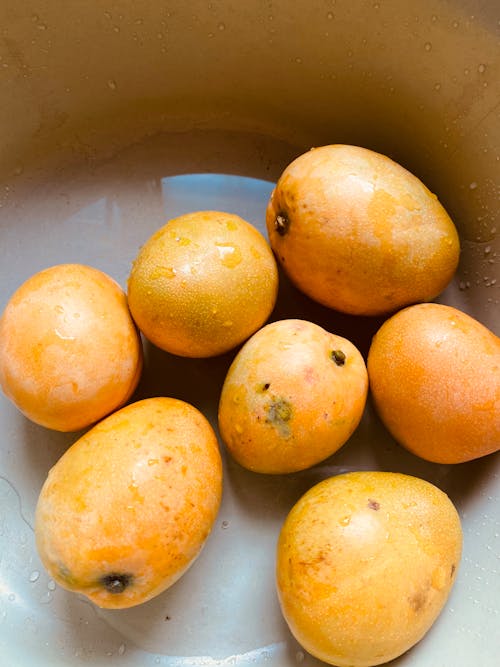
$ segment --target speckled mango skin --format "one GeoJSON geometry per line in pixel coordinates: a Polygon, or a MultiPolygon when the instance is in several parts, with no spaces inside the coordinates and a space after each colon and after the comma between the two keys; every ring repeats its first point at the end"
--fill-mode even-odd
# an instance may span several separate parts
{"type": "Polygon", "coordinates": [[[377,411],[385,425],[397,441],[413,453],[429,461],[448,464],[461,463],[498,451],[500,447],[500,338],[475,319],[454,307],[435,303],[414,305],[402,310],[387,320],[374,336],[368,355],[368,368],[371,390],[377,411]]]}
{"type": "Polygon", "coordinates": [[[75,431],[89,426],[124,404],[130,398],[140,378],[143,363],[142,346],[139,334],[130,314],[124,292],[112,278],[95,268],[79,264],[61,264],[38,272],[21,285],[11,297],[0,319],[0,384],[7,397],[31,420],[45,427],[60,431],[75,431]]]}
{"type": "Polygon", "coordinates": [[[35,533],[37,546],[42,562],[56,582],[66,589],[84,594],[98,606],[106,608],[125,608],[140,604],[156,596],[177,581],[198,556],[215,520],[221,499],[222,479],[221,459],[215,434],[209,423],[199,411],[188,403],[173,398],[150,398],[128,405],[102,421],[78,440],[52,468],[41,491],[36,510],[35,533]]]}
{"type": "Polygon", "coordinates": [[[200,211],[186,214],[171,220],[145,243],[133,264],[128,283],[128,300],[133,317],[145,336],[158,347],[176,355],[188,357],[211,357],[227,352],[241,343],[266,322],[277,299],[278,277],[277,265],[269,244],[257,229],[237,215],[216,211],[200,211]]]}
{"type": "Polygon", "coordinates": [[[218,419],[221,437],[235,460],[252,471],[273,474],[288,473],[308,468],[331,455],[343,445],[356,429],[364,410],[368,387],[367,371],[361,354],[350,341],[326,331],[320,326],[306,320],[288,319],[268,324],[251,337],[237,354],[225,378],[219,403],[218,419]],[[332,355],[335,351],[339,356],[337,363],[332,355]]]}
{"type": "Polygon", "coordinates": [[[444,290],[456,271],[460,251],[458,234],[452,221],[437,199],[418,178],[387,157],[365,148],[345,145],[329,145],[312,149],[295,159],[284,171],[279,179],[268,204],[266,220],[270,243],[285,272],[298,288],[314,300],[337,310],[356,315],[378,315],[392,312],[412,303],[431,300],[444,290]]]}
{"type": "Polygon", "coordinates": [[[455,580],[461,556],[462,534],[459,516],[447,495],[430,483],[408,475],[378,471],[348,473],[324,480],[309,490],[292,509],[284,523],[278,540],[276,568],[277,589],[282,611],[292,633],[305,649],[326,663],[343,667],[368,667],[385,663],[405,652],[425,635],[443,608],[455,580]]]}

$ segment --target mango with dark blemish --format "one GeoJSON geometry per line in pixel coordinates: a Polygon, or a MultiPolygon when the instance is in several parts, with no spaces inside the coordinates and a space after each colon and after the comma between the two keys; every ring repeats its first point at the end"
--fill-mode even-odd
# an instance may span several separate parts
{"type": "Polygon", "coordinates": [[[291,319],[274,322],[264,327],[250,338],[236,356],[225,378],[219,404],[219,427],[222,439],[233,456],[241,465],[256,472],[280,474],[303,470],[323,460],[338,450],[349,438],[357,427],[364,410],[368,386],[367,371],[361,354],[351,342],[327,331],[314,323],[305,320],[291,319]]]}
{"type": "Polygon", "coordinates": [[[126,608],[145,602],[172,585],[194,562],[211,530],[220,504],[222,479],[221,459],[215,434],[207,419],[190,404],[171,398],[150,398],[132,404],[118,411],[95,426],[70,447],[50,471],[41,491],[36,510],[35,534],[39,554],[50,575],[64,588],[84,594],[98,606],[108,608],[126,608]]]}
{"type": "Polygon", "coordinates": [[[345,473],[325,480],[308,490],[291,510],[282,527],[277,546],[276,576],[278,595],[283,615],[296,639],[310,653],[324,662],[341,667],[369,667],[385,663],[398,657],[422,639],[444,607],[456,578],[462,547],[462,532],[459,516],[449,497],[433,484],[412,476],[389,472],[363,472],[345,473]]]}
{"type": "Polygon", "coordinates": [[[313,299],[331,308],[355,315],[377,315],[392,312],[408,304],[431,300],[444,290],[456,271],[460,250],[458,233],[446,210],[418,178],[403,167],[387,157],[365,148],[346,145],[328,145],[313,149],[299,156],[285,168],[274,189],[267,207],[266,222],[271,247],[286,273],[299,289],[313,299]]]}

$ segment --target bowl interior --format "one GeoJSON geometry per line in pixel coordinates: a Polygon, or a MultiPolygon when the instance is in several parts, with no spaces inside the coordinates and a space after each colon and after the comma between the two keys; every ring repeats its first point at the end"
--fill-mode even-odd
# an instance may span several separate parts
{"type": "MultiPolygon", "coordinates": [[[[62,8],[59,2],[4,3],[1,8],[0,74],[3,80],[0,212],[0,309],[19,285],[37,270],[62,262],[88,263],[112,275],[125,288],[131,263],[142,243],[171,217],[201,208],[236,212],[265,233],[264,212],[272,187],[285,165],[308,148],[328,143],[353,143],[386,153],[419,176],[447,208],[461,234],[462,252],[458,274],[439,300],[464,310],[500,334],[498,185],[500,132],[498,26],[494,2],[383,2],[190,2],[116,1],[107,8],[95,1],[62,8]]],[[[153,601],[127,611],[105,611],[55,586],[43,569],[34,544],[33,515],[39,491],[50,468],[80,434],[59,434],[31,424],[1,395],[0,400],[0,650],[6,665],[162,665],[181,666],[221,664],[320,665],[292,639],[280,613],[274,589],[274,551],[279,527],[293,504],[313,483],[340,472],[363,469],[395,470],[424,477],[446,491],[456,505],[464,524],[464,553],[458,579],[445,609],[424,640],[394,663],[402,666],[496,664],[495,638],[498,628],[499,456],[494,455],[460,466],[433,465],[410,455],[391,439],[368,404],[359,429],[337,454],[318,466],[298,474],[273,477],[248,473],[224,455],[224,497],[219,517],[199,559],[179,582],[153,601]]],[[[234,352],[209,360],[187,360],[168,355],[146,342],[144,375],[133,399],[165,394],[187,400],[203,411],[216,428],[218,396],[234,352]]],[[[381,319],[348,317],[322,307],[303,296],[281,275],[279,300],[271,318],[302,317],[353,340],[365,355],[381,319]]]]}

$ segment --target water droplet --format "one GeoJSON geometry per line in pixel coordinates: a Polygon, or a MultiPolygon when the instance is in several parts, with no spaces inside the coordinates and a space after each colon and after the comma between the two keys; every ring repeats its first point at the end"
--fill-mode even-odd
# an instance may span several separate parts
{"type": "Polygon", "coordinates": [[[114,27],[113,25],[113,30],[115,33],[119,33],[120,31],[120,27],[115,25],[114,27]]]}
{"type": "Polygon", "coordinates": [[[39,579],[40,573],[40,572],[36,570],[32,572],[29,577],[29,581],[33,583],[35,582],[39,579]]]}
{"type": "Polygon", "coordinates": [[[38,23],[37,25],[37,29],[44,31],[47,29],[47,25],[42,23],[38,23]]]}
{"type": "Polygon", "coordinates": [[[460,281],[459,285],[459,289],[462,291],[464,291],[467,287],[465,282],[464,281],[460,281]]]}
{"type": "Polygon", "coordinates": [[[340,525],[345,526],[346,526],[350,524],[350,516],[343,516],[339,521],[340,525]]]}
{"type": "Polygon", "coordinates": [[[40,604],[47,604],[51,602],[53,596],[52,595],[50,591],[49,591],[42,595],[40,599],[40,604]]]}
{"type": "Polygon", "coordinates": [[[162,40],[164,37],[163,33],[159,32],[158,34],[157,32],[157,39],[162,40]]]}
{"type": "Polygon", "coordinates": [[[302,58],[298,57],[297,58],[296,56],[295,61],[297,64],[302,64],[302,58]]]}
{"type": "Polygon", "coordinates": [[[229,521],[225,520],[223,520],[221,524],[222,529],[226,530],[229,526],[229,521]]]}
{"type": "Polygon", "coordinates": [[[432,44],[430,42],[426,42],[424,46],[425,50],[428,52],[432,50],[432,44]]]}
{"type": "Polygon", "coordinates": [[[112,16],[110,12],[106,11],[105,10],[104,15],[108,20],[111,20],[112,16]]]}
{"type": "Polygon", "coordinates": [[[16,597],[17,596],[13,593],[10,593],[8,596],[8,600],[12,602],[13,601],[15,601],[16,597]]]}
{"type": "Polygon", "coordinates": [[[437,15],[432,15],[431,20],[433,21],[431,22],[436,22],[438,19],[437,15]]]}
{"type": "Polygon", "coordinates": [[[178,245],[185,246],[191,244],[192,240],[186,237],[182,237],[176,236],[175,239],[176,242],[180,244],[178,245]]]}
{"type": "Polygon", "coordinates": [[[217,26],[219,31],[224,31],[226,27],[224,23],[220,22],[222,23],[217,24],[219,25],[217,26]]]}
{"type": "Polygon", "coordinates": [[[112,90],[116,90],[117,89],[117,85],[116,83],[113,79],[109,79],[107,83],[108,87],[112,90]]]}
{"type": "Polygon", "coordinates": [[[118,655],[122,656],[124,654],[126,650],[126,646],[125,644],[121,644],[118,649],[118,655]]]}
{"type": "Polygon", "coordinates": [[[438,91],[441,89],[441,82],[440,84],[439,82],[435,84],[434,87],[435,90],[438,91]]]}
{"type": "Polygon", "coordinates": [[[229,320],[227,320],[223,322],[222,326],[225,328],[229,328],[233,326],[233,322],[229,320]]]}
{"type": "Polygon", "coordinates": [[[135,24],[138,25],[142,25],[143,23],[143,19],[141,18],[139,18],[135,20],[135,24]]]}
{"type": "Polygon", "coordinates": [[[487,255],[491,252],[491,245],[490,247],[489,245],[484,248],[484,254],[487,255]]]}
{"type": "Polygon", "coordinates": [[[295,660],[296,658],[297,663],[301,663],[304,661],[305,657],[305,655],[303,651],[297,651],[295,655],[295,660]]]}
{"type": "Polygon", "coordinates": [[[328,12],[327,14],[327,18],[328,20],[332,20],[334,19],[334,15],[333,12],[328,12]]]}
{"type": "Polygon", "coordinates": [[[469,184],[469,189],[472,190],[476,189],[478,186],[477,182],[474,181],[469,184]]]}
{"type": "Polygon", "coordinates": [[[176,276],[177,272],[175,268],[171,267],[165,267],[159,266],[154,269],[151,274],[151,279],[156,280],[156,279],[165,278],[172,279],[176,276]]]}
{"type": "Polygon", "coordinates": [[[49,580],[47,584],[47,587],[49,591],[55,591],[56,587],[56,584],[54,580],[49,580]]]}
{"type": "Polygon", "coordinates": [[[33,23],[35,23],[39,21],[39,16],[37,14],[33,14],[31,18],[33,23]]]}
{"type": "Polygon", "coordinates": [[[452,27],[456,29],[459,27],[459,22],[455,20],[455,21],[452,22],[452,27]]]}
{"type": "Polygon", "coordinates": [[[482,74],[483,73],[484,73],[486,69],[486,65],[482,63],[478,65],[478,72],[482,74]]]}
{"type": "Polygon", "coordinates": [[[221,263],[228,268],[234,268],[240,264],[242,260],[242,255],[241,251],[238,246],[228,243],[215,243],[217,249],[221,263]]]}

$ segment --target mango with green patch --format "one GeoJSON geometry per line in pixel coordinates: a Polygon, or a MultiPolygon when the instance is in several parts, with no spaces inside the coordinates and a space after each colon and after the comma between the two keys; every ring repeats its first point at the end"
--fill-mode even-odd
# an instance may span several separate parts
{"type": "Polygon", "coordinates": [[[327,331],[314,323],[298,319],[288,319],[268,324],[252,336],[239,351],[226,376],[220,398],[218,418],[221,437],[237,462],[255,472],[278,474],[303,470],[329,457],[345,443],[357,427],[362,416],[366,400],[368,386],[367,371],[361,354],[350,341],[327,331]]]}

